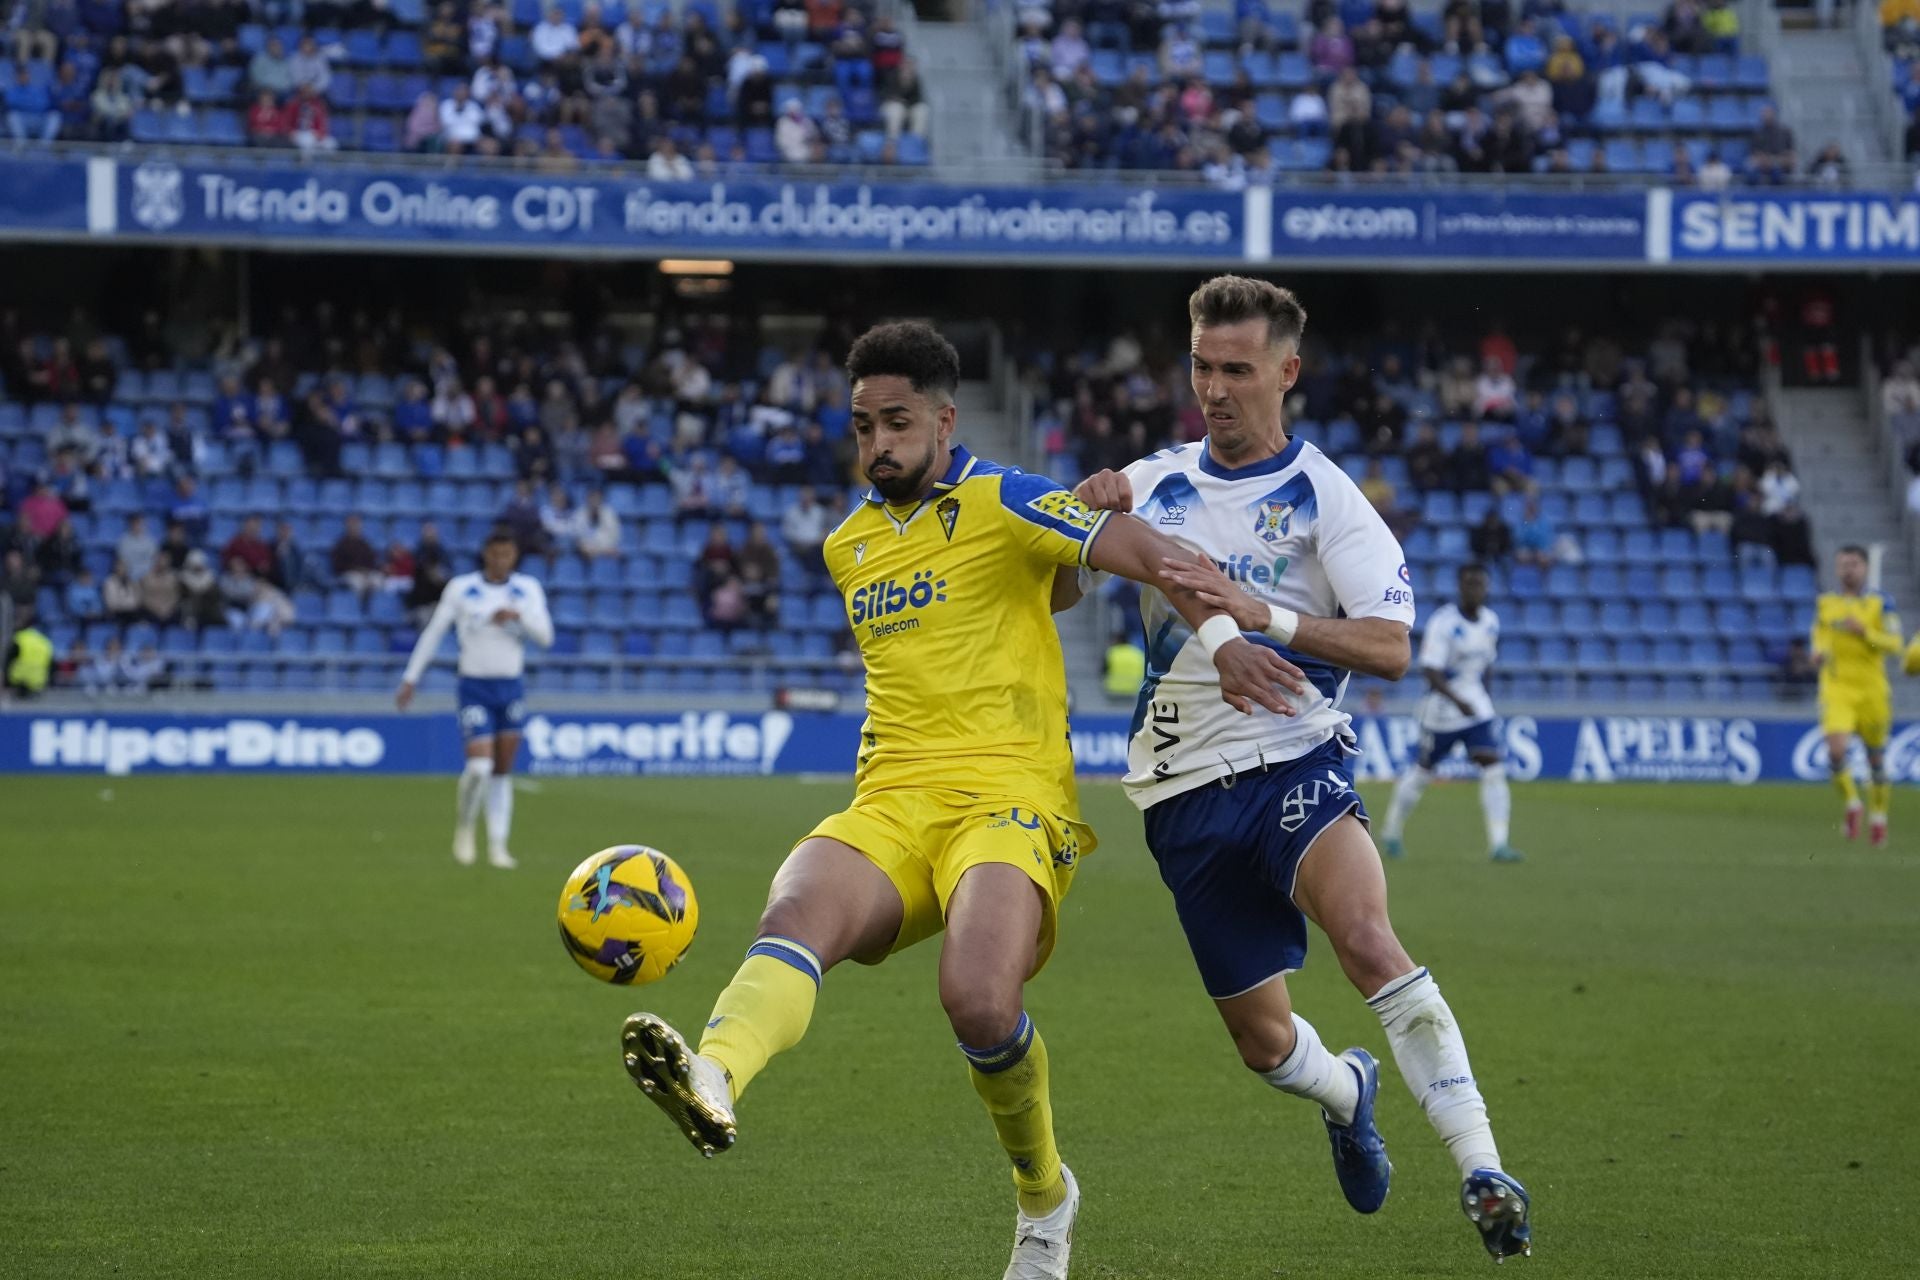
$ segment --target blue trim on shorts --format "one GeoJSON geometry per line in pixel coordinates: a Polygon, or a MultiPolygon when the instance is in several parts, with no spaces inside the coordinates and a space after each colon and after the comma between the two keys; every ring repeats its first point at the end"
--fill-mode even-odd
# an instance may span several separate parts
{"type": "Polygon", "coordinates": [[[1217,1000],[1241,994],[1278,975],[1301,968],[1308,950],[1307,920],[1291,898],[1300,862],[1321,832],[1350,812],[1366,820],[1366,808],[1353,784],[1351,759],[1341,739],[1333,738],[1299,758],[1210,783],[1152,805],[1145,813],[1146,840],[1169,890],[1207,993],[1217,1000]]]}

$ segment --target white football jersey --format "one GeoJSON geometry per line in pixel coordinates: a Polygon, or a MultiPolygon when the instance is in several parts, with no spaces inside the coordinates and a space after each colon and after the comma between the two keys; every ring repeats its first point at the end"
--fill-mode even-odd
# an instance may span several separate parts
{"type": "Polygon", "coordinates": [[[1474,619],[1468,620],[1453,603],[1441,606],[1429,617],[1416,665],[1422,670],[1440,670],[1445,674],[1450,690],[1475,708],[1471,715],[1462,712],[1451,700],[1429,690],[1421,702],[1418,719],[1421,729],[1436,733],[1452,733],[1493,718],[1495,712],[1486,684],[1485,675],[1497,658],[1499,618],[1492,609],[1483,605],[1474,619]]]}
{"type": "MultiPolygon", "coordinates": [[[[1313,444],[1297,437],[1273,458],[1232,470],[1214,462],[1203,440],[1156,453],[1127,467],[1137,518],[1217,563],[1242,588],[1263,601],[1315,617],[1386,617],[1411,625],[1415,615],[1410,577],[1400,544],[1350,478],[1313,444]]],[[[1297,711],[1289,718],[1257,708],[1245,716],[1222,701],[1217,668],[1185,622],[1158,590],[1143,587],[1141,607],[1148,651],[1148,673],[1136,707],[1125,784],[1140,808],[1262,763],[1294,760],[1337,735],[1351,740],[1350,718],[1340,707],[1350,672],[1249,634],[1248,639],[1275,647],[1309,677],[1305,695],[1283,694],[1297,711]]]]}
{"type": "Polygon", "coordinates": [[[449,627],[454,629],[459,647],[458,674],[474,678],[518,678],[524,673],[524,648],[528,640],[545,648],[553,643],[553,626],[542,586],[532,576],[515,572],[503,583],[489,582],[481,572],[469,572],[450,579],[435,611],[416,644],[403,678],[415,684],[433,657],[449,627]],[[518,621],[498,624],[491,620],[497,611],[511,608],[520,614],[518,621]]]}

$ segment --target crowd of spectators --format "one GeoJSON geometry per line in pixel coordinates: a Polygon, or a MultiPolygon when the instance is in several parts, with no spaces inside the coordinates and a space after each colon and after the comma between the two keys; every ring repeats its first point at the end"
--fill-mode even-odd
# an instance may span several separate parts
{"type": "MultiPolygon", "coordinates": [[[[1497,320],[1477,339],[1461,344],[1430,322],[1415,336],[1393,331],[1371,343],[1334,351],[1310,341],[1286,414],[1324,443],[1333,424],[1346,424],[1362,467],[1356,476],[1363,492],[1402,538],[1420,525],[1427,495],[1487,493],[1516,499],[1521,517],[1511,521],[1496,502],[1469,534],[1472,552],[1489,562],[1545,565],[1583,560],[1580,539],[1545,513],[1534,473],[1539,459],[1591,458],[1596,424],[1582,408],[1594,392],[1605,393],[1609,427],[1617,429],[1652,524],[1726,533],[1735,545],[1766,545],[1780,564],[1812,564],[1811,539],[1791,458],[1768,418],[1764,399],[1737,393],[1755,382],[1761,360],[1777,358],[1777,349],[1749,330],[1673,319],[1641,350],[1631,351],[1618,339],[1569,327],[1555,344],[1524,350],[1497,320]],[[1399,459],[1407,493],[1387,475],[1386,459],[1399,459]]],[[[1188,387],[1186,361],[1173,351],[1157,357],[1131,334],[1115,338],[1104,351],[1052,355],[1033,371],[1047,447],[1057,473],[1078,474],[1119,467],[1171,443],[1201,440],[1206,428],[1188,387]]],[[[1920,383],[1911,396],[1920,413],[1920,383]]]]}
{"type": "Polygon", "coordinates": [[[232,136],[211,128],[193,140],[290,147],[309,154],[341,147],[510,157],[550,173],[588,164],[642,163],[657,180],[717,176],[741,165],[924,162],[929,110],[900,29],[870,0],[778,0],[753,21],[753,6],[641,4],[508,4],[473,0],[440,0],[431,7],[380,0],[343,3],[289,0],[15,0],[0,9],[1,96],[7,133],[16,140],[137,140],[142,113],[192,115],[195,105],[217,108],[232,136]],[[370,126],[342,144],[340,116],[364,114],[370,126]]]}
{"type": "Polygon", "coordinates": [[[1738,50],[1738,15],[1730,0],[1672,0],[1661,23],[1619,29],[1609,14],[1583,20],[1558,0],[1452,0],[1437,16],[1413,14],[1405,0],[1308,3],[1303,22],[1242,0],[1237,28],[1208,27],[1198,5],[1177,0],[1034,0],[1020,8],[1020,52],[1027,75],[1022,106],[1040,123],[1048,158],[1068,167],[1185,171],[1228,187],[1272,184],[1277,173],[1302,167],[1398,174],[1660,171],[1674,183],[1723,190],[1737,180],[1772,183],[1800,176],[1823,185],[1845,185],[1846,159],[1830,145],[1802,169],[1792,135],[1765,106],[1748,121],[1707,121],[1698,89],[1764,89],[1764,80],[1730,86],[1726,66],[1738,50]],[[1644,130],[1657,140],[1622,152],[1595,143],[1623,130],[1644,130]],[[1632,113],[1640,100],[1658,106],[1653,120],[1632,113]],[[1709,76],[1699,59],[1718,59],[1709,76]]]}
{"type": "Polygon", "coordinates": [[[289,313],[272,338],[222,346],[213,402],[202,416],[181,402],[143,412],[130,440],[107,418],[80,412],[113,397],[118,368],[80,312],[71,334],[19,333],[19,317],[0,313],[12,359],[0,362],[0,388],[30,406],[58,405],[58,425],[47,434],[45,467],[9,472],[0,454],[0,548],[5,554],[4,589],[27,622],[46,588],[58,592],[75,622],[256,631],[273,638],[296,621],[295,599],[304,591],[347,588],[364,598],[391,594],[416,625],[430,612],[457,563],[433,519],[420,524],[417,542],[375,545],[358,514],[347,514],[330,546],[303,546],[293,520],[253,514],[216,546],[201,464],[212,448],[242,475],[254,473],[275,443],[297,445],[312,477],[337,476],[347,447],[428,446],[440,455],[495,447],[508,451],[519,477],[494,523],[514,533],[526,554],[588,563],[634,550],[633,533],[608,496],[616,486],[654,486],[676,522],[710,525],[693,580],[697,607],[715,629],[775,627],[783,585],[812,589],[825,577],[820,547],[841,514],[854,467],[845,378],[833,354],[848,338],[837,325],[822,330],[818,345],[764,348],[752,321],[696,316],[663,327],[649,347],[601,338],[583,345],[549,329],[475,326],[423,340],[362,314],[341,318],[324,304],[300,320],[289,313]],[[109,571],[96,581],[74,526],[104,486],[127,480],[165,484],[169,496],[159,530],[143,511],[126,516],[109,571]],[[784,486],[795,495],[770,529],[768,512],[748,509],[756,486],[784,486]],[[373,375],[398,388],[391,401],[357,403],[349,389],[373,375]],[[782,584],[782,544],[800,581],[782,584]]]}

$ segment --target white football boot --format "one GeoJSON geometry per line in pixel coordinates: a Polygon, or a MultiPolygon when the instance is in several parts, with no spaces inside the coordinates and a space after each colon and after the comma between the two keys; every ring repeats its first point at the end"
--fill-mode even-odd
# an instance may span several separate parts
{"type": "Polygon", "coordinates": [[[627,1019],[622,1032],[623,1061],[629,1076],[707,1158],[732,1146],[737,1136],[731,1082],[723,1066],[692,1051],[679,1033],[658,1016],[638,1012],[627,1019]]]}
{"type": "Polygon", "coordinates": [[[1015,1246],[1002,1280],[1064,1280],[1068,1275],[1072,1231],[1081,1201],[1081,1195],[1076,1179],[1063,1163],[1060,1170],[1067,1189],[1066,1199],[1051,1213],[1041,1218],[1032,1218],[1022,1211],[1017,1214],[1015,1246]]]}
{"type": "Polygon", "coordinates": [[[473,866],[477,859],[475,836],[472,828],[456,828],[452,849],[454,859],[460,866],[473,866]]]}

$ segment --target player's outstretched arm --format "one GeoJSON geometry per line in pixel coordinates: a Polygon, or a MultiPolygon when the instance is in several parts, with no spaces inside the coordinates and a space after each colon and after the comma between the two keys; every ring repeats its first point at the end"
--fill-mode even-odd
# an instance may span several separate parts
{"type": "Polygon", "coordinates": [[[449,582],[427,625],[418,639],[406,667],[401,685],[396,694],[396,704],[399,710],[405,711],[411,703],[416,685],[438,649],[446,633],[453,624],[455,611],[453,588],[449,582]]]}
{"type": "MultiPolygon", "coordinates": [[[[1401,679],[1411,664],[1411,648],[1408,625],[1393,618],[1320,618],[1295,614],[1291,635],[1274,637],[1301,653],[1356,671],[1391,680],[1401,679]]],[[[1166,561],[1165,576],[1193,594],[1205,605],[1226,611],[1243,630],[1271,634],[1275,611],[1231,582],[1211,561],[1184,551],[1166,561]]]]}
{"type": "Polygon", "coordinates": [[[1251,644],[1236,634],[1214,635],[1232,623],[1224,606],[1205,602],[1200,595],[1168,575],[1165,567],[1183,552],[1178,545],[1135,518],[1116,514],[1109,517],[1087,550],[1087,566],[1099,571],[1114,573],[1160,590],[1174,608],[1208,646],[1220,675],[1223,699],[1239,711],[1250,714],[1254,703],[1281,715],[1294,715],[1294,708],[1278,694],[1276,687],[1300,695],[1308,686],[1301,670],[1269,649],[1251,644]],[[1209,620],[1217,621],[1212,631],[1208,629],[1209,620]]]}

